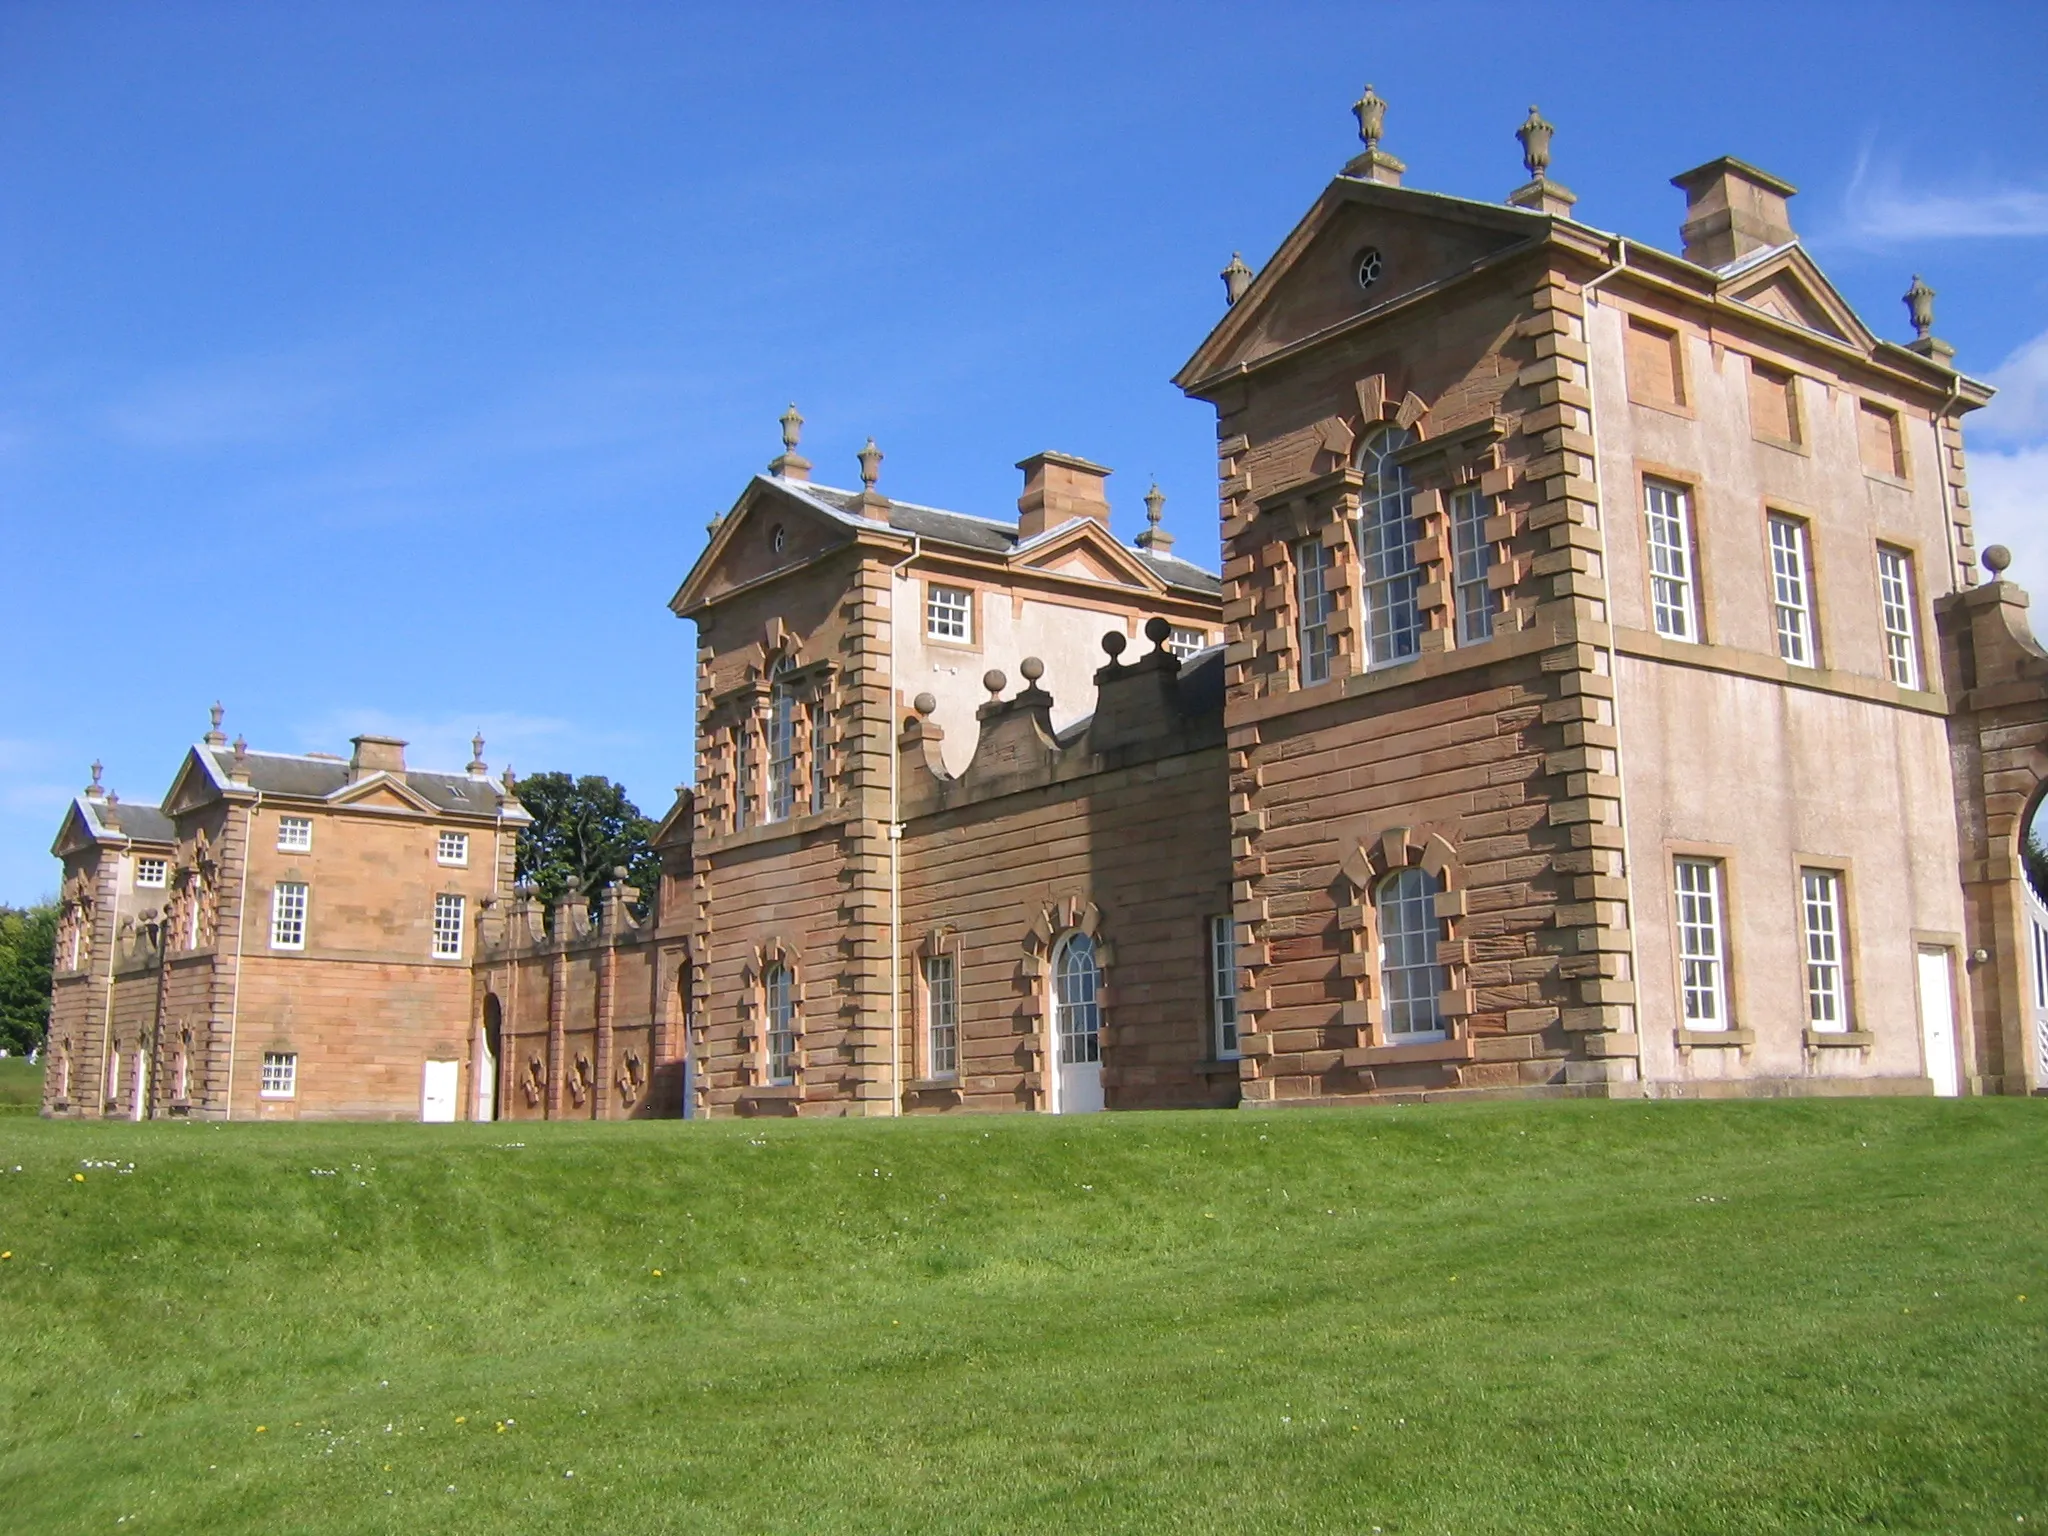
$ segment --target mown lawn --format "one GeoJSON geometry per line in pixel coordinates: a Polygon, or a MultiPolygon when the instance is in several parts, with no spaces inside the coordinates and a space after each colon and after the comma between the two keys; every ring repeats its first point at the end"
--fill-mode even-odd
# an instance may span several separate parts
{"type": "Polygon", "coordinates": [[[1596,1104],[853,1123],[286,1127],[0,1121],[0,1525],[9,1531],[514,1532],[782,1531],[1565,1532],[2021,1531],[2048,1527],[2048,1102],[1812,1101],[1744,1104],[1596,1104]]]}
{"type": "Polygon", "coordinates": [[[34,1113],[39,1109],[43,1082],[43,1065],[18,1057],[0,1057],[0,1114],[25,1112],[34,1113]]]}

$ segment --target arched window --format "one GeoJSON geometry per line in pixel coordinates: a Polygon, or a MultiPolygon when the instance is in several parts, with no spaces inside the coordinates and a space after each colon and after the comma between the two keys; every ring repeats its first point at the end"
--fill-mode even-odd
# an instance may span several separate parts
{"type": "Polygon", "coordinates": [[[1413,441],[1410,432],[1389,424],[1369,433],[1358,451],[1357,462],[1364,475],[1358,522],[1367,668],[1388,665],[1418,654],[1422,619],[1417,604],[1420,575],[1413,557],[1418,532],[1413,514],[1413,487],[1406,469],[1394,459],[1396,452],[1413,441]]]}
{"type": "Polygon", "coordinates": [[[766,1029],[765,1038],[766,1075],[771,1086],[794,1084],[796,1063],[796,1041],[793,974],[787,965],[777,963],[769,966],[763,976],[763,998],[766,1029]]]}
{"type": "Polygon", "coordinates": [[[813,813],[825,811],[828,800],[828,791],[830,716],[827,702],[821,685],[810,706],[810,808],[813,813]]]}
{"type": "Polygon", "coordinates": [[[793,669],[793,661],[785,655],[776,661],[771,671],[768,729],[768,821],[787,819],[794,810],[796,737],[794,697],[787,676],[793,669]]]}
{"type": "Polygon", "coordinates": [[[1086,933],[1077,932],[1067,936],[1058,947],[1054,955],[1055,1015],[1059,1065],[1065,1066],[1099,1062],[1101,1018],[1099,1001],[1101,978],[1095,940],[1086,933]]]}
{"type": "Polygon", "coordinates": [[[1443,1030],[1438,1001],[1444,989],[1443,971],[1437,960],[1438,927],[1434,904],[1440,882],[1424,868],[1410,867],[1395,872],[1380,883],[1376,900],[1380,938],[1380,968],[1384,1032],[1390,1043],[1442,1038],[1443,1030]]]}

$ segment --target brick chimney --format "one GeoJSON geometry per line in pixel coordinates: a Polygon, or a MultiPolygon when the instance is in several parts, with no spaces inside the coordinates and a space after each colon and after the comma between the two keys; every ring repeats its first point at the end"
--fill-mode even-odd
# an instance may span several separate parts
{"type": "Polygon", "coordinates": [[[353,783],[380,771],[402,776],[405,772],[404,748],[408,743],[398,738],[364,734],[350,739],[354,750],[349,766],[348,782],[353,783]]]}
{"type": "Polygon", "coordinates": [[[1735,158],[1723,156],[1671,179],[1687,196],[1686,220],[1681,230],[1684,259],[1712,269],[1724,266],[1756,251],[1784,244],[1794,238],[1786,203],[1797,188],[1735,158]]]}
{"type": "Polygon", "coordinates": [[[1104,485],[1112,470],[1077,457],[1050,451],[1037,454],[1017,464],[1025,476],[1024,490],[1018,501],[1020,538],[1027,539],[1078,516],[1091,518],[1108,528],[1110,512],[1104,485]]]}

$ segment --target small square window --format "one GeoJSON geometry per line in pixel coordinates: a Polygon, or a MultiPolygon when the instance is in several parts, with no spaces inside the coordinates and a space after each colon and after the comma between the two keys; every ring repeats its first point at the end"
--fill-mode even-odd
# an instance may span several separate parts
{"type": "Polygon", "coordinates": [[[309,851],[312,845],[313,822],[311,818],[298,816],[281,816],[279,822],[277,849],[284,851],[309,851]]]}
{"type": "Polygon", "coordinates": [[[1207,633],[1200,629],[1175,626],[1170,632],[1165,648],[1171,654],[1184,661],[1208,647],[1207,633]]]}
{"type": "Polygon", "coordinates": [[[443,893],[436,895],[433,922],[433,955],[437,958],[458,958],[462,957],[466,904],[464,895],[443,893]]]}
{"type": "Polygon", "coordinates": [[[168,882],[168,863],[166,859],[155,857],[142,857],[137,859],[135,883],[138,888],[165,889],[168,882]]]}
{"type": "Polygon", "coordinates": [[[296,1083],[296,1053],[265,1052],[262,1057],[259,1096],[268,1099],[289,1099],[295,1097],[296,1083]]]}
{"type": "Polygon", "coordinates": [[[437,840],[437,862],[443,866],[467,867],[470,837],[464,832],[441,831],[437,840]]]}
{"type": "Polygon", "coordinates": [[[972,643],[972,594],[964,589],[933,585],[927,591],[927,638],[957,643],[972,643]]]}

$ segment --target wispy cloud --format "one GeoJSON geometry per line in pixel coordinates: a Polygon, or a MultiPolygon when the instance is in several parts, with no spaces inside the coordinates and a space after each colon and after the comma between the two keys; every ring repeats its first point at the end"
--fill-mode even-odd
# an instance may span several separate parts
{"type": "Polygon", "coordinates": [[[1989,380],[1999,392],[1988,407],[1971,418],[1970,427],[1974,435],[2015,443],[2048,441],[2048,332],[2044,332],[2019,347],[1990,374],[1989,380]]]}
{"type": "Polygon", "coordinates": [[[1833,237],[1853,245],[1882,246],[1927,240],[2048,236],[2048,189],[2006,186],[1952,187],[1906,185],[1897,163],[1881,161],[1867,145],[1860,156],[1842,201],[1841,222],[1833,237]]]}

